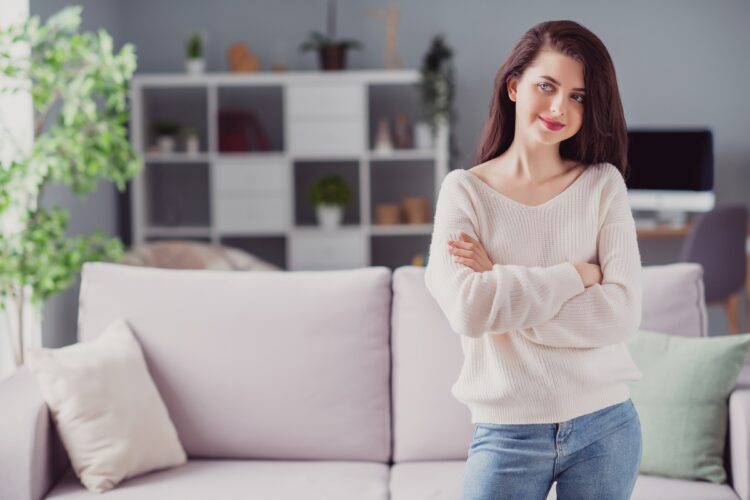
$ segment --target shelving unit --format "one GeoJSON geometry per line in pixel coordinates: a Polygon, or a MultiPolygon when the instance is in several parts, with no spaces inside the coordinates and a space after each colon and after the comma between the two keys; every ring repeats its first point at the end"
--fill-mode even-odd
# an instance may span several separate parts
{"type": "Polygon", "coordinates": [[[432,150],[395,149],[389,154],[374,150],[379,119],[387,118],[392,125],[395,112],[407,113],[412,124],[422,119],[417,85],[422,77],[417,70],[377,71],[348,70],[339,72],[299,72],[246,74],[212,73],[198,76],[183,74],[136,74],[131,83],[131,141],[144,158],[145,169],[132,183],[132,231],[134,243],[163,239],[192,239],[239,247],[288,270],[336,269],[382,265],[393,268],[411,263],[417,254],[426,260],[433,224],[374,225],[376,203],[398,203],[403,196],[427,196],[431,222],[441,181],[448,172],[448,125],[440,126],[432,150]],[[328,231],[318,226],[314,208],[308,199],[309,187],[321,174],[339,172],[352,190],[352,203],[345,210],[341,228],[328,231]],[[159,121],[171,121],[197,131],[201,150],[196,154],[188,154],[179,140],[174,154],[150,151],[157,138],[152,126],[159,121]],[[232,135],[238,119],[247,124],[249,110],[265,132],[248,140],[232,135]]]}

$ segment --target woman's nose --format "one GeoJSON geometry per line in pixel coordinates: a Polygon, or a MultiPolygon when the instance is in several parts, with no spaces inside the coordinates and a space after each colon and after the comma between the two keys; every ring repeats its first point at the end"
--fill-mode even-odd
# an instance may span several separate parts
{"type": "Polygon", "coordinates": [[[564,116],[566,110],[565,107],[566,103],[564,98],[559,95],[553,98],[551,109],[551,113],[553,116],[557,115],[564,116]]]}

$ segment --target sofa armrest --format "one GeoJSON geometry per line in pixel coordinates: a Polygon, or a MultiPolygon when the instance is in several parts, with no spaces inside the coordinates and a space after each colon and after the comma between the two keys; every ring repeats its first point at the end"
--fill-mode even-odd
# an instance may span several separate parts
{"type": "Polygon", "coordinates": [[[733,488],[741,500],[750,500],[750,389],[735,389],[731,394],[729,400],[729,415],[730,459],[733,488]]]}
{"type": "Polygon", "coordinates": [[[42,398],[32,373],[24,366],[0,383],[0,499],[37,500],[43,497],[65,472],[68,464],[67,456],[51,422],[48,407],[42,398]]]}

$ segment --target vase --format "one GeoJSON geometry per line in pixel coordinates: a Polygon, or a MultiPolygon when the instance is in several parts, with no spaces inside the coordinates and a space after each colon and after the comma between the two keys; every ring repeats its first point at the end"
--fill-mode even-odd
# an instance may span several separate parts
{"type": "Polygon", "coordinates": [[[191,156],[194,156],[198,154],[200,149],[200,142],[198,136],[194,135],[189,135],[186,139],[186,153],[191,156]]]}
{"type": "Polygon", "coordinates": [[[432,134],[430,124],[426,122],[421,121],[414,124],[415,148],[421,150],[430,150],[434,148],[432,134]]]}
{"type": "Polygon", "coordinates": [[[193,75],[199,75],[204,73],[205,67],[205,62],[203,58],[190,58],[186,60],[185,65],[187,73],[193,75]]]}
{"type": "Polygon", "coordinates": [[[393,144],[389,124],[386,118],[379,118],[378,124],[375,148],[373,149],[378,153],[391,153],[393,150],[393,144]]]}
{"type": "Polygon", "coordinates": [[[341,205],[329,204],[320,204],[316,206],[316,213],[320,226],[326,229],[335,229],[339,227],[343,218],[343,208],[341,205]]]}
{"type": "Polygon", "coordinates": [[[346,48],[339,45],[327,45],[319,47],[319,55],[320,65],[323,70],[340,70],[345,69],[346,63],[346,48]]]}
{"type": "Polygon", "coordinates": [[[402,210],[406,223],[411,224],[424,224],[429,222],[428,217],[428,208],[429,202],[426,197],[418,196],[407,196],[402,198],[401,205],[402,210]]]}
{"type": "Polygon", "coordinates": [[[168,135],[158,136],[157,141],[158,149],[160,153],[170,153],[174,152],[175,146],[175,137],[168,135]]]}

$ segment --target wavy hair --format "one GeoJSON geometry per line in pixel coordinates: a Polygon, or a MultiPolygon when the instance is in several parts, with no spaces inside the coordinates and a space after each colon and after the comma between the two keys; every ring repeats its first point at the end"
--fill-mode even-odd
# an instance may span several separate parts
{"type": "Polygon", "coordinates": [[[587,165],[608,162],[616,166],[625,179],[629,166],[627,161],[628,141],[627,129],[613,63],[607,49],[598,37],[582,25],[570,20],[558,20],[539,23],[528,30],[521,38],[496,74],[488,119],[476,153],[476,163],[482,163],[498,156],[508,149],[512,143],[515,129],[515,104],[508,96],[508,80],[513,77],[520,79],[522,74],[535,59],[542,49],[551,48],[582,63],[586,92],[581,129],[573,136],[560,143],[560,157],[587,165]]]}

